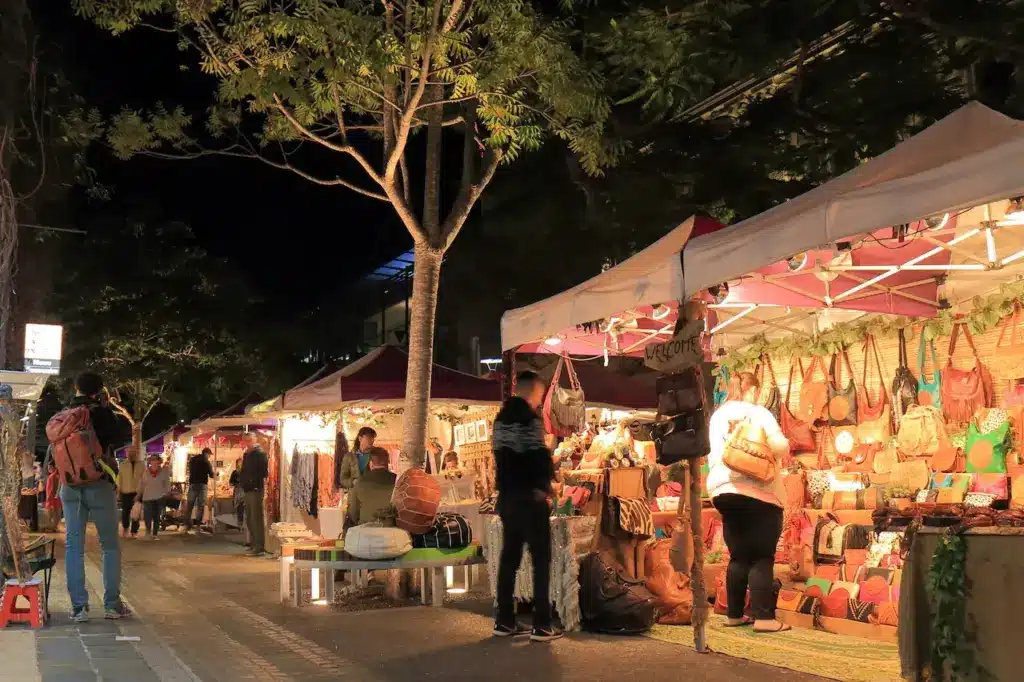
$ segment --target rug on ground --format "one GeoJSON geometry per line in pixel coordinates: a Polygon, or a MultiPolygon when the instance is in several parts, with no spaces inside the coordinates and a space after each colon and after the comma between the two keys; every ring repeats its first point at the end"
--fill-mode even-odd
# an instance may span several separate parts
{"type": "MultiPolygon", "coordinates": [[[[750,627],[728,628],[724,626],[725,618],[711,617],[707,627],[707,642],[713,652],[774,666],[848,682],[901,682],[898,649],[896,645],[802,628],[797,628],[783,633],[765,634],[754,633],[750,627]]],[[[693,628],[688,626],[667,626],[657,625],[646,635],[654,640],[693,647],[693,628]]]]}

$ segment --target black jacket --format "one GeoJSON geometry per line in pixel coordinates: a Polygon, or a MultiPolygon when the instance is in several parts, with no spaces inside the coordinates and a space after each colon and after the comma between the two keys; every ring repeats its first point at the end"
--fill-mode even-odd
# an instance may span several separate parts
{"type": "Polygon", "coordinates": [[[119,429],[113,410],[95,398],[84,396],[78,396],[71,400],[69,407],[76,407],[84,404],[89,407],[91,422],[99,442],[104,452],[108,454],[121,442],[118,436],[119,429]]]}
{"type": "Polygon", "coordinates": [[[492,437],[496,469],[496,485],[499,495],[499,500],[513,498],[533,498],[533,490],[546,494],[550,493],[555,472],[551,453],[544,443],[544,431],[540,417],[522,397],[514,396],[507,400],[495,420],[492,437]]]}
{"type": "Polygon", "coordinates": [[[213,469],[209,459],[200,454],[192,457],[188,463],[188,473],[190,485],[207,485],[209,479],[214,477],[213,469]]]}
{"type": "Polygon", "coordinates": [[[243,492],[263,491],[264,483],[269,474],[268,461],[267,455],[260,447],[256,446],[248,450],[244,454],[239,479],[243,492]]]}

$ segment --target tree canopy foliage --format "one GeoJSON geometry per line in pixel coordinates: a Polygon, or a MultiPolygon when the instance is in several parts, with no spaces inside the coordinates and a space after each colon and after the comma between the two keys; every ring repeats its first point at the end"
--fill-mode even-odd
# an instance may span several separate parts
{"type": "Polygon", "coordinates": [[[101,373],[131,422],[140,424],[158,403],[172,406],[183,419],[213,405],[229,402],[266,383],[261,356],[246,337],[247,321],[255,318],[255,301],[241,279],[226,263],[210,257],[197,243],[188,225],[164,220],[145,211],[117,215],[112,211],[90,228],[88,237],[65,237],[63,265],[56,286],[56,306],[65,328],[65,364],[72,373],[87,369],[101,373]]]}

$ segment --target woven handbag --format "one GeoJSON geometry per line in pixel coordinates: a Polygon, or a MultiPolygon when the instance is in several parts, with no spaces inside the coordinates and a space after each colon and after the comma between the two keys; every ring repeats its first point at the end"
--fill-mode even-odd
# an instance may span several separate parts
{"type": "Polygon", "coordinates": [[[556,436],[567,437],[583,430],[586,423],[585,406],[585,396],[573,367],[571,359],[566,356],[560,356],[543,406],[543,418],[546,432],[556,436]],[[560,384],[561,373],[564,366],[570,382],[570,389],[563,388],[560,384]]]}
{"type": "Polygon", "coordinates": [[[934,341],[926,340],[924,328],[922,328],[919,345],[918,358],[917,405],[934,407],[942,409],[941,373],[937,361],[937,356],[934,345],[934,341]],[[930,347],[932,359],[933,377],[932,381],[926,380],[925,370],[926,354],[926,345],[930,347]]]}

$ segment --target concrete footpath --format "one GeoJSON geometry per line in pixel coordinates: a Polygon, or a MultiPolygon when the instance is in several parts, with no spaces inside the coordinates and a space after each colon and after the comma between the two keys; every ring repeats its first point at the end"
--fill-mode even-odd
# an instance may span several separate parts
{"type": "MultiPolygon", "coordinates": [[[[51,597],[52,625],[39,633],[10,630],[0,633],[0,682],[28,681],[59,682],[230,682],[254,680],[277,682],[407,682],[433,680],[476,682],[489,678],[535,682],[677,682],[681,677],[693,682],[820,682],[820,678],[714,654],[700,656],[688,648],[640,638],[576,634],[548,645],[493,639],[488,599],[465,601],[439,609],[419,606],[354,612],[315,604],[298,609],[277,602],[278,562],[245,557],[241,547],[217,537],[168,534],[156,542],[123,541],[124,597],[137,615],[122,621],[96,620],[77,626],[70,623],[63,575],[56,576],[51,597]]],[[[95,610],[99,607],[98,546],[91,538],[87,572],[95,610]]]]}

